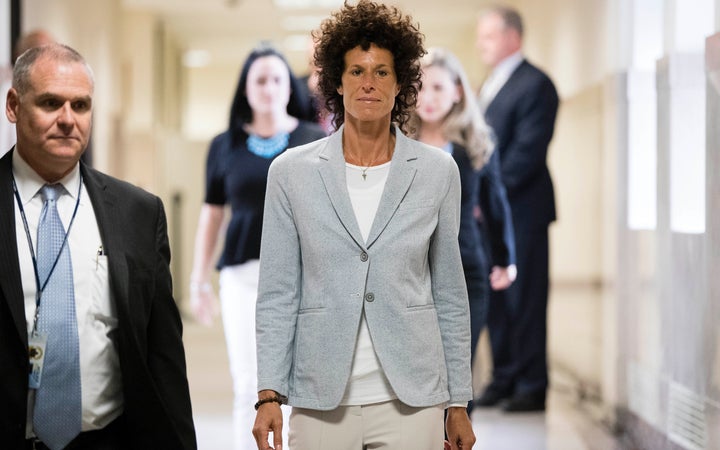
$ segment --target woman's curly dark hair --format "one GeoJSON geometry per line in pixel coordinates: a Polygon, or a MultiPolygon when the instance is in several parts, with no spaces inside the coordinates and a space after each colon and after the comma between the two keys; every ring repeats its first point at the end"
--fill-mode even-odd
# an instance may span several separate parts
{"type": "Polygon", "coordinates": [[[336,90],[342,83],[342,77],[345,67],[345,53],[359,46],[366,52],[372,44],[389,51],[393,55],[395,72],[400,90],[395,99],[395,104],[391,113],[391,122],[397,124],[403,132],[412,110],[415,106],[421,78],[420,59],[426,52],[423,43],[424,37],[410,16],[402,14],[396,7],[380,4],[367,0],[361,0],[353,7],[346,0],[343,8],[335,12],[321,23],[320,28],[311,33],[316,42],[314,57],[315,63],[319,70],[318,88],[325,101],[326,108],[333,116],[333,124],[336,130],[343,124],[345,111],[342,97],[336,90]]]}

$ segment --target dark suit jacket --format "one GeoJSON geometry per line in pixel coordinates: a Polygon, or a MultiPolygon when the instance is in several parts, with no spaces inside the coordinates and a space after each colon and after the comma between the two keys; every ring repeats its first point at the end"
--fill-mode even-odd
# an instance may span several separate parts
{"type": "Polygon", "coordinates": [[[554,125],[559,102],[555,87],[547,75],[531,64],[524,60],[497,94],[486,110],[485,119],[493,129],[497,139],[497,147],[500,157],[502,180],[506,188],[511,207],[515,229],[528,230],[547,227],[556,217],[553,185],[546,162],[547,150],[554,131],[554,125]]]}
{"type": "MultiPolygon", "coordinates": [[[[108,256],[110,286],[118,317],[118,334],[115,339],[121,367],[124,399],[124,412],[122,418],[126,426],[129,449],[195,449],[196,444],[187,379],[180,316],[172,295],[172,284],[169,269],[170,256],[164,210],[160,199],[136,187],[98,172],[81,164],[83,179],[94,208],[103,244],[108,256]]],[[[27,408],[28,368],[26,320],[16,240],[15,211],[11,177],[11,150],[0,161],[0,448],[19,449],[24,445],[27,408]]]]}
{"type": "Polygon", "coordinates": [[[506,267],[511,264],[516,264],[514,225],[512,221],[512,215],[506,190],[501,178],[499,152],[493,152],[489,160],[480,171],[479,200],[482,215],[481,220],[487,236],[486,248],[491,258],[489,262],[490,266],[496,266],[506,267]]]}

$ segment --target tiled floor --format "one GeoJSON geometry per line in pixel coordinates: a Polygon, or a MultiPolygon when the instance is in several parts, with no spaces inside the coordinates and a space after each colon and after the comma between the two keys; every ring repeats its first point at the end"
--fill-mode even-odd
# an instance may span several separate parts
{"type": "Polygon", "coordinates": [[[552,389],[549,396],[546,413],[507,414],[495,409],[474,410],[472,417],[477,443],[473,448],[483,450],[620,450],[620,446],[608,432],[590,419],[586,412],[572,402],[567,393],[552,389]]]}
{"type": "MultiPolygon", "coordinates": [[[[505,414],[496,409],[485,409],[475,410],[472,416],[477,442],[473,448],[481,450],[617,450],[621,448],[617,442],[585,412],[581,406],[576,404],[568,389],[564,389],[561,383],[553,383],[557,387],[551,390],[548,400],[548,408],[546,413],[505,414]]],[[[208,328],[187,321],[185,328],[185,340],[189,378],[199,444],[201,450],[231,449],[232,432],[231,413],[232,393],[221,323],[217,322],[215,326],[208,328]]]]}

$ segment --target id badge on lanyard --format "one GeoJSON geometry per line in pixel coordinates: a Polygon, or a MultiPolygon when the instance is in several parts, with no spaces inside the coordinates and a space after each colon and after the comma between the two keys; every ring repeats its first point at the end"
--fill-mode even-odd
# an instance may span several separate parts
{"type": "Polygon", "coordinates": [[[30,335],[28,344],[29,364],[29,389],[38,389],[41,382],[44,359],[46,351],[47,335],[43,333],[34,332],[30,335]]]}
{"type": "MultiPolygon", "coordinates": [[[[33,329],[28,338],[29,378],[29,389],[38,389],[41,383],[44,360],[47,349],[47,334],[38,331],[37,327],[38,315],[41,303],[42,292],[54,269],[55,265],[54,263],[43,285],[41,285],[38,274],[37,261],[34,250],[27,220],[14,177],[12,180],[14,193],[21,215],[32,259],[37,291],[36,292],[36,308],[33,323],[33,329]]],[[[80,196],[82,188],[82,173],[79,182],[77,196],[72,216],[62,244],[60,252],[62,252],[62,246],[66,245],[67,238],[74,222],[80,201],[80,196]]],[[[61,253],[58,253],[55,264],[59,258],[61,253]]]]}

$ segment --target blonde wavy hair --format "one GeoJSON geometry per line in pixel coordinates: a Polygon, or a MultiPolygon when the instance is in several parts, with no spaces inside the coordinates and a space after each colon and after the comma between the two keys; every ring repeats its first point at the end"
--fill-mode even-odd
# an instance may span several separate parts
{"type": "MultiPolygon", "coordinates": [[[[438,67],[445,69],[460,88],[461,92],[460,100],[451,109],[443,121],[444,136],[450,141],[464,146],[473,166],[477,171],[486,164],[494,150],[494,139],[492,131],[483,118],[479,107],[474,96],[467,76],[458,58],[447,49],[436,47],[432,47],[421,60],[421,68],[438,67]]],[[[414,110],[409,122],[413,137],[417,137],[422,127],[422,121],[414,110]]]]}

